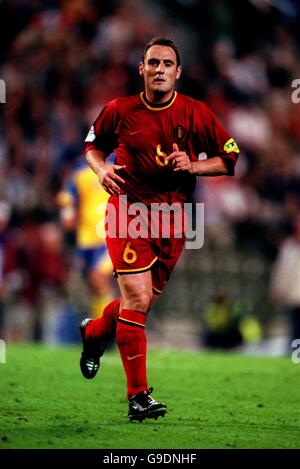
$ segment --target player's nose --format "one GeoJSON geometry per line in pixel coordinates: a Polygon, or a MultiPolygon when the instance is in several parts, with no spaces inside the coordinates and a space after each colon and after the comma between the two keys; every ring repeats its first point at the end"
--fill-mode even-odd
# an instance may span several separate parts
{"type": "Polygon", "coordinates": [[[156,69],[156,72],[159,73],[164,73],[164,65],[162,61],[158,64],[158,65],[156,69]]]}

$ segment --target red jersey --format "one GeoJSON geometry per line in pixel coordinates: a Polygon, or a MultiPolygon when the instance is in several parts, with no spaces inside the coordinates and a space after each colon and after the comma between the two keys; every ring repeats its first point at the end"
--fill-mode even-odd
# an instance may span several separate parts
{"type": "Polygon", "coordinates": [[[203,102],[195,100],[184,95],[174,92],[173,97],[167,102],[160,105],[155,105],[146,99],[144,93],[138,95],[122,98],[118,98],[108,103],[102,110],[91,129],[86,139],[85,152],[93,149],[101,151],[108,155],[115,150],[116,158],[115,164],[127,166],[117,173],[127,182],[123,185],[119,183],[123,194],[127,194],[129,200],[142,202],[146,204],[154,202],[163,203],[188,202],[195,188],[196,176],[185,172],[174,172],[171,163],[165,158],[173,152],[173,143],[178,143],[179,149],[186,152],[189,156],[191,161],[197,161],[200,153],[205,152],[208,158],[216,156],[220,156],[227,163],[229,174],[233,175],[235,165],[239,151],[234,139],[226,132],[216,117],[203,102]]]}

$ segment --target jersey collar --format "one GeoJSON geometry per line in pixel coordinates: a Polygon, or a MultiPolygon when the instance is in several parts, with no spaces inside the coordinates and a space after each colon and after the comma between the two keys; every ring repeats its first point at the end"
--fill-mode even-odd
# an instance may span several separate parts
{"type": "Polygon", "coordinates": [[[170,107],[175,101],[177,96],[177,92],[175,90],[173,94],[173,95],[167,102],[159,104],[155,104],[149,101],[146,97],[144,92],[142,92],[140,93],[140,97],[144,105],[149,109],[153,111],[159,111],[164,110],[170,107]]]}

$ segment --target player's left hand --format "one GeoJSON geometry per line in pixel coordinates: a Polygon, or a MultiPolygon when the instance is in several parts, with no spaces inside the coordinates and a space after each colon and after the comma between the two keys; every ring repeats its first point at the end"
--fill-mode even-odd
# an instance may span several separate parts
{"type": "Polygon", "coordinates": [[[178,146],[175,142],[173,145],[173,151],[167,158],[168,161],[171,161],[174,171],[187,171],[191,173],[192,173],[192,164],[189,157],[186,153],[185,151],[180,151],[178,146]]]}

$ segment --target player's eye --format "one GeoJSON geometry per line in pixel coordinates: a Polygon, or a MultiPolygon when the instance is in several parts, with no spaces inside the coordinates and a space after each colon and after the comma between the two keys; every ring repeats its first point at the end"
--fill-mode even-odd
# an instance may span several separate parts
{"type": "Polygon", "coordinates": [[[159,62],[160,61],[154,60],[149,60],[148,64],[152,66],[158,66],[159,62]]]}

